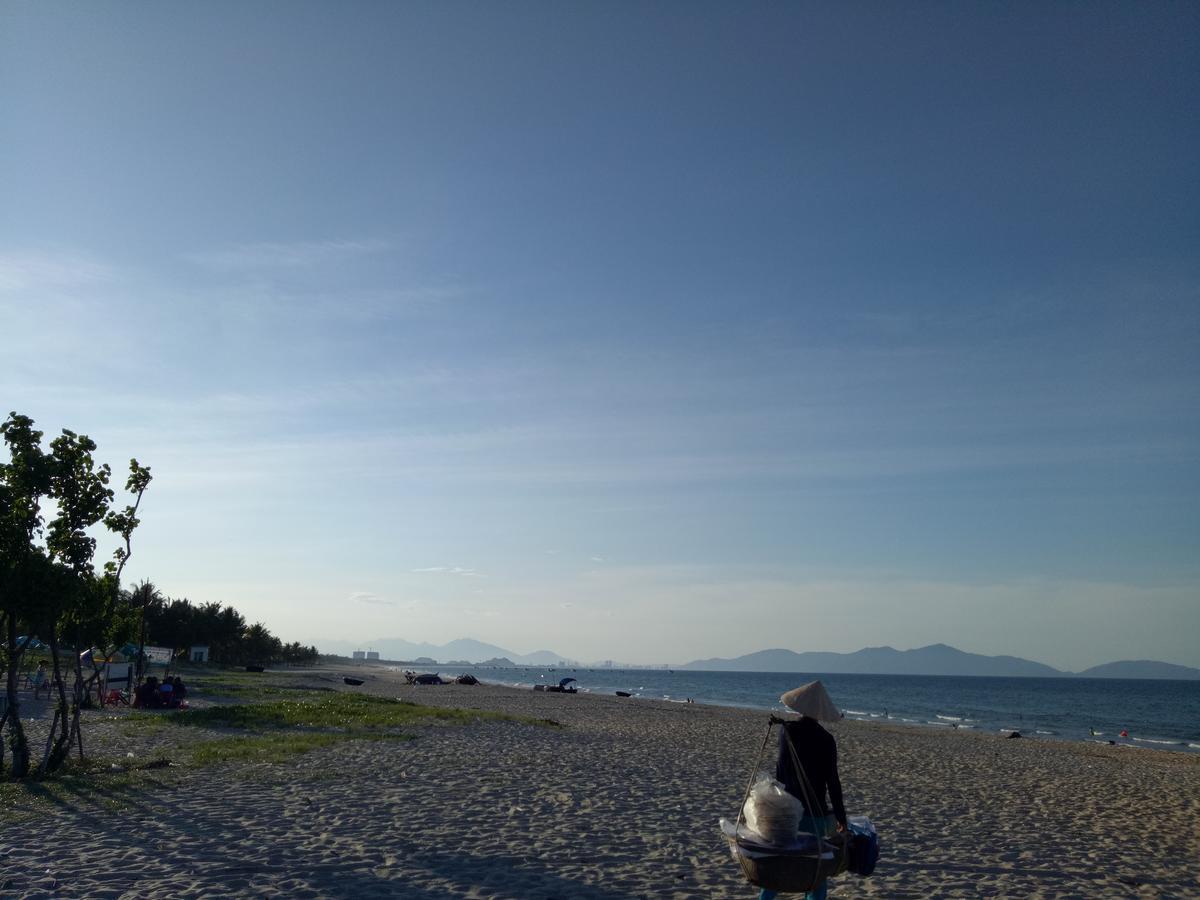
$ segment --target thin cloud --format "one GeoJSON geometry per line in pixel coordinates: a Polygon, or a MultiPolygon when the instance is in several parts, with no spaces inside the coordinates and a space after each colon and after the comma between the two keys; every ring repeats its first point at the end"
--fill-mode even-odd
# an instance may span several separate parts
{"type": "Polygon", "coordinates": [[[359,240],[330,240],[284,243],[268,242],[244,244],[217,250],[182,254],[185,260],[206,267],[225,271],[253,269],[306,267],[334,262],[385,251],[391,248],[390,242],[380,239],[359,240]]]}
{"type": "Polygon", "coordinates": [[[90,258],[71,254],[58,254],[42,252],[0,254],[0,293],[71,287],[112,281],[116,275],[110,266],[90,258]]]}
{"type": "Polygon", "coordinates": [[[355,592],[350,594],[348,599],[353,602],[375,605],[384,605],[391,606],[396,605],[394,601],[380,596],[371,592],[355,592]]]}
{"type": "Polygon", "coordinates": [[[436,566],[432,567],[422,567],[409,570],[414,573],[429,574],[441,574],[468,577],[485,577],[472,568],[468,568],[455,566],[450,567],[442,566],[436,566]]]}

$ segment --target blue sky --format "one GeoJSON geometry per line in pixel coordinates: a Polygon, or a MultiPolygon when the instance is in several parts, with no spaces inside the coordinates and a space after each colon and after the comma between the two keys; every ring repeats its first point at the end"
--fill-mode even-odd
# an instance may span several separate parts
{"type": "Polygon", "coordinates": [[[1069,668],[1140,656],[1200,666],[1199,343],[1198,12],[1188,5],[1086,4],[321,4],[8,4],[0,8],[0,398],[47,429],[86,430],[115,464],[134,454],[156,472],[130,571],[175,596],[232,603],[289,641],[481,638],[524,652],[545,647],[575,658],[674,661],[774,647],[840,650],[944,641],[974,652],[1018,654],[1069,668]]]}

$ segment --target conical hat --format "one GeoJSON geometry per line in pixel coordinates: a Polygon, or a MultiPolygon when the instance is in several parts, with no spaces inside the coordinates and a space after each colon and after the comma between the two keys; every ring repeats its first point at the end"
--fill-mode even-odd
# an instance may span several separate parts
{"type": "Polygon", "coordinates": [[[832,722],[842,718],[841,712],[837,709],[820,681],[812,681],[788,692],[779,697],[782,704],[795,712],[818,720],[832,722]]]}

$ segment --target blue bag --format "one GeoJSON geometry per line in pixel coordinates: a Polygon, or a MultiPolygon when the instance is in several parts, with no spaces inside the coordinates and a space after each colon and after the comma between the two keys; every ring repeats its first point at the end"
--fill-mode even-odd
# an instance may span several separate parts
{"type": "Polygon", "coordinates": [[[879,855],[879,841],[875,828],[868,818],[863,816],[849,817],[847,825],[850,833],[848,847],[848,871],[863,877],[870,875],[875,869],[879,855]]]}

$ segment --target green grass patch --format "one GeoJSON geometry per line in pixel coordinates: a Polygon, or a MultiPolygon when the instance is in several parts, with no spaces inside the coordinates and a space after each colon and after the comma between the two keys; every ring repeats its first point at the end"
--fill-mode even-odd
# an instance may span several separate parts
{"type": "Polygon", "coordinates": [[[299,732],[295,733],[229,737],[205,742],[191,749],[190,758],[194,765],[203,765],[230,762],[256,762],[277,763],[286,761],[289,757],[305,754],[311,750],[323,748],[339,742],[350,740],[408,740],[409,736],[376,732],[360,733],[328,732],[299,732]]]}
{"type": "Polygon", "coordinates": [[[56,772],[42,779],[0,783],[0,808],[6,821],[19,822],[34,817],[47,808],[57,806],[75,807],[87,806],[109,812],[124,810],[139,803],[141,795],[148,789],[159,791],[164,783],[159,773],[128,769],[119,762],[98,758],[87,758],[83,760],[72,760],[56,772]]]}
{"type": "Polygon", "coordinates": [[[309,694],[290,699],[251,704],[225,705],[173,713],[162,718],[172,724],[193,727],[221,727],[254,730],[297,728],[316,730],[382,730],[429,723],[462,724],[483,720],[505,720],[544,725],[543,721],[496,712],[430,707],[395,699],[343,692],[309,694]]]}
{"type": "Polygon", "coordinates": [[[235,698],[241,701],[256,699],[265,699],[299,693],[332,692],[335,688],[305,683],[283,683],[264,674],[221,673],[216,675],[208,676],[187,685],[189,693],[195,696],[215,697],[220,696],[235,698]]]}

